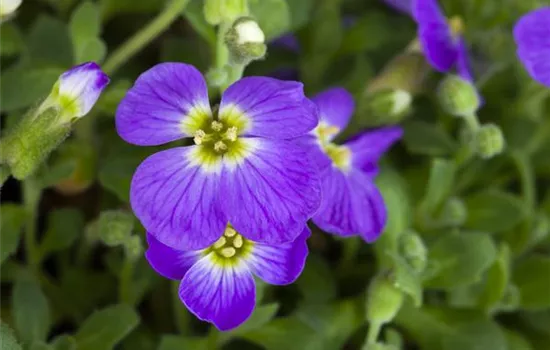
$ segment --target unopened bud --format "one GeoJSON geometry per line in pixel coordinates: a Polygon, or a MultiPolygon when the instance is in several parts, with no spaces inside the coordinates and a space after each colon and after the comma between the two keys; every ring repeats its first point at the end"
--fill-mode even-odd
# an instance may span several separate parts
{"type": "Polygon", "coordinates": [[[203,10],[205,18],[207,22],[213,25],[217,25],[223,22],[227,22],[231,23],[237,18],[248,15],[248,0],[205,0],[204,6],[203,10]]]}
{"type": "Polygon", "coordinates": [[[359,107],[360,113],[366,115],[370,119],[369,124],[381,125],[394,124],[400,121],[409,109],[412,101],[412,95],[407,91],[399,89],[387,89],[385,90],[377,91],[367,98],[365,102],[360,102],[359,107]]]}
{"type": "Polygon", "coordinates": [[[134,235],[130,237],[124,242],[124,248],[125,254],[127,259],[131,261],[135,261],[142,255],[143,251],[143,246],[142,241],[140,237],[136,235],[134,235]]]}
{"type": "Polygon", "coordinates": [[[127,212],[119,210],[109,210],[101,213],[98,222],[98,233],[101,240],[108,246],[117,246],[125,243],[131,235],[134,225],[134,220],[132,215],[127,212]]]}
{"type": "Polygon", "coordinates": [[[251,18],[245,17],[236,20],[225,36],[225,41],[230,53],[232,63],[244,65],[252,61],[261,59],[265,56],[267,49],[265,42],[265,35],[257,23],[251,18]]]}
{"type": "Polygon", "coordinates": [[[444,205],[439,216],[437,221],[442,225],[455,227],[462,226],[465,222],[467,218],[467,208],[464,202],[460,198],[452,197],[447,200],[444,205]]]}
{"type": "Polygon", "coordinates": [[[503,134],[501,130],[497,125],[493,124],[486,124],[481,126],[476,135],[477,152],[479,156],[486,159],[491,158],[499,154],[504,150],[505,146],[505,142],[503,134]]]}
{"type": "Polygon", "coordinates": [[[373,279],[369,287],[367,301],[367,318],[370,323],[375,324],[384,324],[390,322],[395,316],[401,307],[403,300],[403,295],[401,291],[393,285],[394,283],[388,274],[380,274],[373,279]]]}
{"type": "Polygon", "coordinates": [[[61,180],[55,184],[55,189],[61,193],[68,195],[73,195],[84,192],[93,182],[95,178],[96,164],[96,155],[93,146],[86,142],[75,140],[69,140],[61,145],[54,157],[54,161],[61,163],[69,162],[74,164],[74,170],[69,176],[61,180]]]}
{"type": "Polygon", "coordinates": [[[438,93],[439,101],[446,112],[454,116],[461,117],[474,115],[480,106],[479,96],[475,86],[471,83],[455,75],[449,75],[439,84],[438,93]]]}
{"type": "Polygon", "coordinates": [[[11,15],[19,8],[22,2],[22,0],[0,0],[0,19],[3,19],[10,16],[11,15]]]}
{"type": "Polygon", "coordinates": [[[425,270],[427,263],[427,250],[425,245],[420,236],[416,233],[412,231],[409,231],[400,236],[399,240],[400,250],[402,256],[415,271],[420,274],[425,270]]]}

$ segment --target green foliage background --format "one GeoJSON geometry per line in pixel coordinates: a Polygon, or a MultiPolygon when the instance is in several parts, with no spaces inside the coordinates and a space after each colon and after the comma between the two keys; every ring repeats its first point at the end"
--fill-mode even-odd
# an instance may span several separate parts
{"type": "MultiPolygon", "coordinates": [[[[550,91],[531,80],[516,59],[512,26],[523,13],[549,3],[545,0],[442,0],[447,14],[462,16],[474,61],[474,69],[485,103],[479,114],[480,122],[494,122],[503,129],[507,146],[504,153],[490,160],[461,158],[460,133],[462,121],[447,114],[438,105],[435,90],[441,75],[431,73],[424,62],[413,56],[408,63],[416,73],[428,73],[421,86],[415,85],[415,97],[411,110],[401,123],[405,130],[404,140],[386,157],[378,181],[388,207],[389,221],[383,237],[371,246],[356,238],[342,240],[315,230],[310,242],[310,255],[304,273],[294,285],[285,288],[259,285],[258,305],[251,319],[233,332],[221,333],[196,320],[177,299],[177,284],[158,277],[142,258],[144,231],[130,211],[128,201],[130,179],[138,163],[159,148],[134,147],[123,142],[114,131],[114,114],[118,103],[139,73],[162,61],[180,61],[192,64],[205,73],[214,63],[217,33],[204,19],[201,0],[189,0],[182,12],[167,11],[174,3],[157,0],[25,0],[16,17],[0,26],[0,107],[3,131],[14,125],[26,110],[48,94],[59,74],[75,64],[91,60],[99,62],[113,79],[92,112],[77,123],[72,137],[62,145],[33,178],[20,183],[10,179],[2,189],[0,258],[1,264],[1,349],[66,350],[145,349],[367,349],[367,296],[370,280],[380,272],[389,273],[396,286],[407,296],[395,318],[381,330],[379,349],[461,350],[465,349],[522,350],[550,349],[550,91]],[[149,32],[148,44],[131,57],[121,57],[117,48],[158,18],[173,21],[168,28],[149,32]],[[427,247],[426,258],[406,244],[413,234],[427,247]]],[[[383,76],[384,67],[415,38],[415,23],[378,0],[249,0],[251,15],[257,19],[269,40],[293,31],[302,45],[299,53],[271,46],[266,59],[249,65],[246,75],[268,75],[281,68],[296,68],[310,95],[334,85],[343,85],[356,96],[359,107],[366,103],[368,87],[383,76]],[[354,17],[352,26],[344,26],[341,18],[354,17]]],[[[393,122],[358,108],[347,136],[365,127],[393,122]]]]}

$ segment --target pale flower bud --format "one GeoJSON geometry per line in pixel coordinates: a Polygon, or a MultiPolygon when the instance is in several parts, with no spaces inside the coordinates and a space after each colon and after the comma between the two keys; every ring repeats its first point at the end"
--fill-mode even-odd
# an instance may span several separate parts
{"type": "Polygon", "coordinates": [[[0,17],[3,18],[9,16],[15,12],[20,6],[22,2],[22,0],[0,0],[0,17]]]}

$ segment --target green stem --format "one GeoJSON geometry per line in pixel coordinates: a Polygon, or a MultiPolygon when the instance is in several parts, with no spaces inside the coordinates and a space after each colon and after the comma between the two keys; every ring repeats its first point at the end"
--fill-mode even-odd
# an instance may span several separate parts
{"type": "Polygon", "coordinates": [[[529,212],[531,212],[535,209],[536,203],[536,197],[535,178],[532,166],[529,159],[526,155],[522,153],[515,152],[511,155],[520,177],[520,181],[522,189],[523,197],[526,205],[529,212]]]}
{"type": "Polygon", "coordinates": [[[36,238],[36,234],[38,214],[38,207],[41,195],[41,187],[35,178],[30,177],[23,181],[23,201],[27,216],[25,228],[25,250],[27,257],[27,261],[33,273],[37,271],[40,258],[36,238]]]}
{"type": "Polygon", "coordinates": [[[381,328],[381,324],[377,322],[371,322],[369,328],[368,327],[367,340],[367,344],[375,344],[377,341],[381,328]]]}
{"type": "Polygon", "coordinates": [[[228,64],[229,58],[229,52],[227,47],[225,44],[225,35],[230,28],[231,24],[226,22],[222,22],[218,27],[216,46],[215,53],[215,67],[218,69],[222,69],[228,64]]]}
{"type": "Polygon", "coordinates": [[[103,69],[107,74],[111,75],[127,61],[169,27],[172,22],[180,15],[187,4],[188,4],[189,0],[173,0],[164,10],[157,15],[157,17],[141,30],[136,33],[129,39],[113,52],[113,54],[106,59],[103,69]]]}
{"type": "Polygon", "coordinates": [[[226,80],[225,83],[220,86],[220,93],[222,93],[231,85],[235,82],[242,78],[244,71],[245,66],[243,65],[237,64],[239,65],[235,65],[227,66],[231,68],[229,68],[229,72],[226,80]]]}
{"type": "Polygon", "coordinates": [[[133,261],[129,260],[130,259],[125,258],[120,274],[119,289],[119,301],[126,304],[131,305],[133,300],[132,293],[132,277],[134,269],[134,265],[133,261]]]}

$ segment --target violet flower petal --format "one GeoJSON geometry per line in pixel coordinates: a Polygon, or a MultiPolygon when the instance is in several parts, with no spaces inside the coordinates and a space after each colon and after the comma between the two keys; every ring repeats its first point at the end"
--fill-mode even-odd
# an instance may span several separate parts
{"type": "Polygon", "coordinates": [[[308,253],[308,249],[306,241],[309,237],[311,233],[308,227],[306,226],[299,237],[295,241],[280,244],[273,246],[259,243],[255,243],[252,249],[251,256],[247,259],[247,263],[253,273],[266,282],[275,285],[285,285],[294,282],[299,276],[303,270],[308,253]]]}
{"type": "Polygon", "coordinates": [[[437,70],[443,72],[447,72],[454,66],[457,56],[457,42],[453,37],[451,29],[446,18],[442,12],[436,0],[413,0],[412,12],[418,26],[418,34],[424,54],[431,65],[437,70]]]}
{"type": "Polygon", "coordinates": [[[316,107],[304,96],[302,83],[278,80],[273,78],[261,77],[245,77],[230,86],[224,93],[221,100],[219,116],[221,121],[231,116],[243,113],[248,120],[247,126],[240,133],[245,135],[284,139],[303,135],[312,130],[318,123],[318,115],[316,107]]]}
{"type": "Polygon", "coordinates": [[[397,10],[409,15],[411,15],[412,9],[412,4],[413,0],[384,0],[385,3],[397,10]]]}
{"type": "Polygon", "coordinates": [[[116,113],[116,128],[121,138],[130,143],[143,146],[158,145],[193,135],[197,128],[200,121],[211,115],[206,82],[200,72],[193,66],[181,63],[161,63],[144,72],[140,76],[121,102],[116,113]]]}
{"type": "Polygon", "coordinates": [[[197,163],[195,158],[198,147],[194,146],[173,148],[156,153],[149,157],[137,168],[131,183],[130,200],[134,212],[144,226],[157,240],[171,247],[181,249],[200,249],[205,248],[216,241],[227,224],[227,220],[221,211],[218,199],[220,175],[215,168],[209,169],[197,163]]]}
{"type": "Polygon", "coordinates": [[[212,323],[221,331],[226,331],[241,325],[251,314],[255,305],[255,284],[251,273],[245,264],[221,264],[216,261],[214,255],[217,254],[213,252],[199,260],[196,264],[191,267],[182,280],[179,290],[180,299],[191,312],[200,319],[212,323]]]}
{"type": "Polygon", "coordinates": [[[518,47],[517,51],[519,58],[532,78],[545,86],[550,87],[550,7],[542,7],[523,16],[516,24],[514,28],[514,37],[518,47]]]}
{"type": "Polygon", "coordinates": [[[157,240],[152,234],[147,233],[148,250],[145,252],[145,256],[152,268],[159,274],[167,278],[175,280],[181,280],[189,269],[200,259],[200,251],[191,250],[185,251],[175,249],[165,245],[157,240]]]}
{"type": "MultiPolygon", "coordinates": [[[[347,126],[351,118],[355,108],[355,103],[352,95],[346,90],[340,87],[336,87],[323,91],[312,98],[312,101],[318,106],[320,123],[324,123],[328,125],[337,127],[341,131],[347,126]]],[[[327,140],[332,140],[336,134],[335,134],[327,140]]]]}
{"type": "Polygon", "coordinates": [[[226,164],[221,177],[221,188],[220,193],[224,195],[221,204],[229,222],[240,234],[253,241],[268,244],[277,244],[292,241],[301,233],[305,223],[318,208],[320,200],[320,184],[317,171],[308,158],[306,151],[293,141],[255,138],[246,138],[242,140],[252,152],[243,161],[233,164],[226,164]]]}

